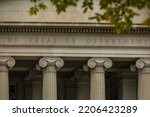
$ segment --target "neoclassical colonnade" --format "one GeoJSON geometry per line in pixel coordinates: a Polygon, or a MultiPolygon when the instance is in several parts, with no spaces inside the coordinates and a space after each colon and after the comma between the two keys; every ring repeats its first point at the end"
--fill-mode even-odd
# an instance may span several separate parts
{"type": "MultiPolygon", "coordinates": [[[[111,68],[113,64],[113,62],[110,58],[98,57],[92,57],[87,61],[87,65],[90,69],[91,73],[90,80],[90,99],[93,100],[105,100],[105,91],[106,93],[105,84],[105,71],[107,68],[111,68]]],[[[39,66],[43,68],[43,76],[42,81],[43,79],[42,98],[44,100],[56,100],[57,98],[57,70],[62,67],[65,64],[63,59],[60,57],[44,57],[39,60],[39,66]]],[[[150,62],[150,58],[141,58],[136,61],[136,66],[138,69],[138,99],[150,99],[150,92],[149,94],[150,86],[150,62]]],[[[1,100],[5,100],[9,99],[9,69],[15,66],[15,59],[12,57],[6,57],[2,56],[4,57],[0,57],[0,98],[1,100]]],[[[33,82],[35,87],[33,87],[34,92],[38,92],[37,89],[38,86],[36,85],[40,85],[39,81],[35,82],[33,82]]]]}

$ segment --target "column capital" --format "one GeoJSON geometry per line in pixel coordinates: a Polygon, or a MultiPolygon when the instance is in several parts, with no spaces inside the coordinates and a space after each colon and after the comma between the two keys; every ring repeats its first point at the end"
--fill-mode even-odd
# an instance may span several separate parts
{"type": "Polygon", "coordinates": [[[106,68],[110,68],[112,65],[113,64],[111,59],[107,58],[90,58],[88,61],[87,65],[91,68],[95,68],[97,66],[101,66],[106,68]]]}
{"type": "Polygon", "coordinates": [[[132,72],[136,72],[137,70],[137,68],[135,64],[134,65],[132,64],[130,65],[130,69],[132,72]]]}
{"type": "Polygon", "coordinates": [[[145,74],[146,72],[146,74],[149,73],[150,73],[150,58],[142,58],[136,61],[136,66],[139,70],[139,73],[145,74]]]}
{"type": "Polygon", "coordinates": [[[83,66],[83,70],[86,72],[90,71],[90,70],[87,64],[84,64],[83,66]]]}
{"type": "Polygon", "coordinates": [[[31,69],[29,72],[29,75],[28,76],[30,80],[35,81],[42,81],[42,75],[38,73],[40,72],[35,69],[31,69]]]}
{"type": "Polygon", "coordinates": [[[16,63],[14,58],[12,57],[0,57],[0,65],[5,65],[11,68],[12,67],[16,64],[14,63],[16,63]]]}
{"type": "Polygon", "coordinates": [[[142,58],[136,61],[136,67],[140,69],[144,68],[145,67],[150,67],[150,58],[142,58]]]}
{"type": "Polygon", "coordinates": [[[87,73],[85,71],[81,70],[76,70],[74,73],[74,77],[77,81],[78,82],[89,82],[89,78],[87,73]]]}
{"type": "Polygon", "coordinates": [[[40,67],[44,68],[48,66],[56,66],[57,68],[61,68],[64,64],[64,63],[63,59],[62,59],[58,57],[44,57],[40,59],[39,62],[40,67]]]}

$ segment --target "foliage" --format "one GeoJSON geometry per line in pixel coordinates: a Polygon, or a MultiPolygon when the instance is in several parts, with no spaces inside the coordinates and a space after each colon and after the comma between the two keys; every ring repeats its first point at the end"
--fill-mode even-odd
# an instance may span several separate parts
{"type": "MultiPolygon", "coordinates": [[[[145,8],[150,9],[150,0],[98,0],[99,4],[99,12],[94,14],[93,12],[93,17],[88,18],[91,19],[95,19],[98,23],[102,21],[107,21],[114,25],[115,29],[118,34],[122,32],[124,30],[128,30],[132,27],[133,23],[132,20],[135,16],[140,15],[132,9],[136,9],[141,10],[145,8]]],[[[70,6],[77,6],[79,1],[80,0],[49,0],[56,8],[57,13],[66,12],[66,9],[70,6]]],[[[44,0],[30,0],[34,5],[34,6],[30,8],[30,15],[36,15],[40,10],[44,10],[49,7],[46,5],[44,0]]],[[[84,13],[85,13],[89,10],[93,10],[94,8],[94,0],[82,0],[82,8],[84,13]]],[[[150,26],[150,17],[144,21],[142,23],[150,26]]]]}

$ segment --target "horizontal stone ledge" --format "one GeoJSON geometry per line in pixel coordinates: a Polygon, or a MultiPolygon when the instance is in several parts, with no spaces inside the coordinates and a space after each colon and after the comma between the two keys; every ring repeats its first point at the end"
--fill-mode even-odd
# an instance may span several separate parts
{"type": "Polygon", "coordinates": [[[0,56],[11,56],[9,55],[16,56],[28,57],[32,57],[36,58],[34,57],[50,56],[59,57],[57,56],[62,57],[110,57],[121,58],[119,57],[126,58],[142,58],[142,57],[146,58],[150,58],[150,52],[149,54],[150,49],[145,50],[141,51],[137,50],[131,50],[131,52],[125,51],[127,50],[120,51],[117,49],[111,50],[107,50],[107,53],[105,49],[104,52],[102,52],[98,50],[96,50],[96,49],[92,51],[90,50],[89,49],[84,51],[79,49],[78,52],[76,49],[72,50],[73,49],[69,50],[71,51],[67,50],[62,49],[62,48],[58,50],[56,48],[56,52],[54,49],[43,49],[41,48],[37,49],[35,48],[34,50],[29,48],[27,49],[28,48],[21,50],[20,48],[18,49],[9,49],[9,51],[7,47],[6,49],[5,48],[2,50],[0,47],[0,56]],[[4,51],[4,50],[7,50],[5,52],[4,51]]]}
{"type": "MultiPolygon", "coordinates": [[[[12,26],[0,26],[0,30],[1,34],[3,32],[12,33],[10,32],[15,32],[32,33],[93,33],[112,34],[116,34],[115,31],[113,27],[109,27],[105,26],[107,27],[101,26],[103,27],[98,26],[100,27],[94,26],[85,26],[87,25],[80,27],[82,26],[61,26],[61,23],[60,26],[34,26],[34,24],[31,28],[31,26],[16,26],[18,27],[12,26]]],[[[127,31],[122,31],[122,34],[150,34],[150,28],[148,27],[136,27],[135,29],[131,29],[127,31]]]]}

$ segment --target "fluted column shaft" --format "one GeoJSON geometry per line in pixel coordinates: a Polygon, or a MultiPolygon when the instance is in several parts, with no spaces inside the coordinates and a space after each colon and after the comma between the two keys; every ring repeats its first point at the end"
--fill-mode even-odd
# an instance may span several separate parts
{"type": "Polygon", "coordinates": [[[0,100],[8,100],[9,98],[9,77],[8,74],[9,76],[8,71],[8,67],[13,67],[15,64],[15,60],[11,57],[0,57],[0,100]]]}
{"type": "Polygon", "coordinates": [[[32,84],[32,99],[35,100],[41,100],[42,98],[42,82],[40,81],[33,81],[32,84]]]}
{"type": "Polygon", "coordinates": [[[139,68],[138,73],[138,99],[141,100],[150,100],[150,59],[139,59],[136,63],[137,68],[139,68]]]}
{"type": "Polygon", "coordinates": [[[42,77],[40,73],[39,75],[39,73],[36,69],[32,69],[29,73],[29,78],[31,79],[32,83],[32,100],[41,100],[42,98],[42,77]]]}
{"type": "Polygon", "coordinates": [[[86,82],[80,81],[82,82],[78,82],[77,87],[77,99],[80,100],[88,100],[89,98],[89,83],[85,81],[86,82]]]}
{"type": "Polygon", "coordinates": [[[63,60],[60,58],[55,58],[45,57],[41,59],[40,58],[39,65],[44,68],[43,71],[43,99],[46,100],[57,100],[57,75],[56,77],[57,72],[57,68],[59,68],[63,66],[64,64],[63,60]]]}
{"type": "Polygon", "coordinates": [[[74,76],[75,80],[76,78],[77,84],[77,99],[80,100],[89,100],[90,96],[89,98],[89,91],[90,93],[89,88],[89,76],[86,72],[81,69],[82,70],[79,70],[75,71],[74,76]]]}
{"type": "Polygon", "coordinates": [[[48,66],[48,67],[44,69],[43,76],[43,99],[55,99],[56,101],[57,97],[57,81],[56,74],[56,70],[55,66],[48,66]]]}
{"type": "Polygon", "coordinates": [[[112,65],[112,61],[110,59],[106,58],[91,58],[90,60],[89,58],[88,65],[91,69],[91,78],[90,82],[91,80],[90,87],[90,99],[93,100],[105,100],[105,68],[110,68],[112,65]]]}
{"type": "Polygon", "coordinates": [[[92,99],[96,99],[94,100],[99,99],[100,99],[104,100],[105,98],[105,75],[103,66],[99,66],[95,67],[95,68],[91,70],[91,91],[90,95],[91,93],[90,98],[92,99]]]}

